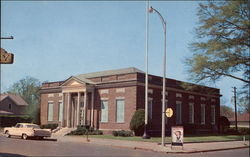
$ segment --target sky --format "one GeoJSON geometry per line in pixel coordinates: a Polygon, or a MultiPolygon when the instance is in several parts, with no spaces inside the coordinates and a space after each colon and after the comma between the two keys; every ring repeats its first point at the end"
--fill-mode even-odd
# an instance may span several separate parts
{"type": "MultiPolygon", "coordinates": [[[[14,64],[1,65],[1,92],[6,91],[15,82],[28,76],[34,77],[38,79],[42,82],[47,81],[59,81],[64,80],[74,75],[100,71],[131,67],[135,67],[141,70],[145,70],[145,59],[146,3],[145,1],[82,1],[6,1],[2,1],[1,12],[1,37],[14,36],[14,40],[1,40],[1,47],[14,54],[14,64]]],[[[191,50],[188,48],[190,43],[195,40],[194,34],[194,30],[197,26],[198,18],[196,14],[199,1],[153,1],[149,3],[161,13],[167,23],[167,77],[187,82],[191,82],[188,78],[187,68],[184,63],[186,57],[191,56],[191,50]]],[[[149,14],[149,73],[155,75],[162,76],[163,67],[164,37],[162,24],[157,14],[149,14]]],[[[219,88],[222,95],[221,99],[224,104],[233,107],[230,100],[233,94],[232,87],[241,87],[241,82],[226,78],[214,84],[207,84],[207,86],[219,88]]]]}

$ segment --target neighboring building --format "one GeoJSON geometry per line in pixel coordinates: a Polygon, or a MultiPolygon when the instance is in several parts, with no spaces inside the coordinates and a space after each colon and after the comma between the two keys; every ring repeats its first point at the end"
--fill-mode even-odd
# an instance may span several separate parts
{"type": "MultiPolygon", "coordinates": [[[[113,130],[129,130],[130,121],[135,111],[145,106],[145,73],[135,68],[122,69],[83,74],[71,77],[64,81],[43,83],[40,91],[41,95],[41,124],[54,123],[58,123],[64,127],[74,127],[86,124],[98,129],[109,132],[113,130]]],[[[181,86],[183,82],[171,79],[166,79],[166,97],[167,107],[171,107],[174,111],[174,115],[166,121],[167,130],[169,131],[170,126],[179,125],[195,126],[196,131],[211,131],[218,128],[220,112],[220,93],[219,89],[191,84],[188,85],[197,86],[192,90],[186,90],[181,86]]],[[[150,132],[160,132],[161,128],[162,104],[162,77],[149,75],[149,101],[148,114],[152,124],[149,129],[150,132]]]]}
{"type": "Polygon", "coordinates": [[[0,115],[24,115],[25,113],[26,108],[28,105],[26,101],[21,97],[19,95],[11,94],[1,94],[0,97],[0,115]]]}
{"type": "MultiPolygon", "coordinates": [[[[238,113],[237,116],[237,126],[240,127],[248,127],[249,129],[250,125],[249,127],[250,122],[250,118],[249,115],[250,117],[249,113],[244,113],[242,114],[238,113]]],[[[228,119],[230,122],[230,126],[233,127],[235,126],[235,117],[230,118],[228,119]]]]}

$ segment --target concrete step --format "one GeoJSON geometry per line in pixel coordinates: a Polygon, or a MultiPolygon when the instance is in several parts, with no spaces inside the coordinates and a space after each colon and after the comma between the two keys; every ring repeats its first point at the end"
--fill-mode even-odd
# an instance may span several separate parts
{"type": "Polygon", "coordinates": [[[62,128],[56,132],[51,134],[53,135],[51,136],[62,136],[60,137],[64,136],[74,130],[76,130],[76,128],[69,128],[65,127],[63,128],[62,128]]]}

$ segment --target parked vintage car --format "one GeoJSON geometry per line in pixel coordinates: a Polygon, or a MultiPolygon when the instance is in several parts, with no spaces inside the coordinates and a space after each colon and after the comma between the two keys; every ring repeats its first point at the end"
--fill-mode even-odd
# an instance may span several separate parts
{"type": "Polygon", "coordinates": [[[50,137],[51,135],[51,130],[49,129],[41,129],[38,125],[30,123],[17,123],[15,127],[8,127],[4,128],[4,133],[5,133],[7,137],[15,136],[19,136],[23,138],[24,139],[26,139],[30,137],[38,137],[39,139],[43,139],[45,137],[50,137]]]}

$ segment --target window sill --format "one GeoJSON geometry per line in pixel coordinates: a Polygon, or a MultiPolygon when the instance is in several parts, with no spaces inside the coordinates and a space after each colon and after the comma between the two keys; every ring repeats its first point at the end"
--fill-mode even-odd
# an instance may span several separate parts
{"type": "Polygon", "coordinates": [[[116,124],[125,124],[125,122],[116,122],[116,124]]]}

